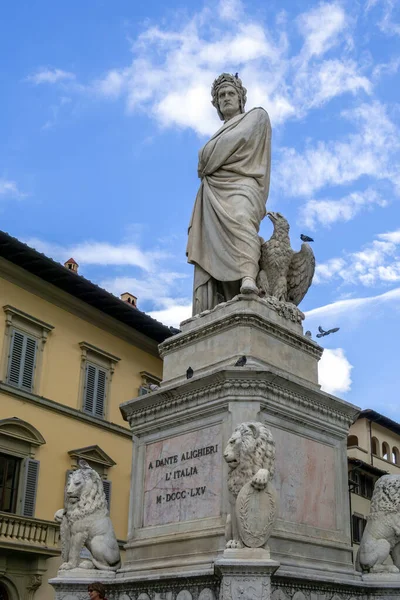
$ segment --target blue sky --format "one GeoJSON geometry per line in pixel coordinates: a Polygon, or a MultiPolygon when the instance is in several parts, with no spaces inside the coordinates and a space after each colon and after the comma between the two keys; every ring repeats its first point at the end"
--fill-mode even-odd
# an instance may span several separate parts
{"type": "MultiPolygon", "coordinates": [[[[197,151],[221,124],[210,102],[210,85],[222,71],[238,72],[248,90],[247,110],[261,104],[270,114],[273,130],[273,158],[268,209],[281,211],[290,221],[293,248],[300,248],[299,233],[312,234],[318,264],[315,282],[300,307],[307,313],[305,327],[315,333],[319,323],[325,328],[340,326],[340,332],[321,341],[327,350],[321,363],[321,378],[324,388],[364,408],[371,407],[400,421],[398,359],[400,291],[400,144],[399,127],[400,11],[394,0],[326,1],[275,0],[265,3],[235,0],[147,2],[128,0],[56,3],[49,0],[25,1],[4,4],[0,26],[0,68],[2,93],[0,97],[0,228],[62,262],[73,256],[80,265],[80,273],[116,294],[129,291],[137,295],[139,308],[174,326],[190,314],[192,271],[185,258],[187,227],[199,183],[197,177],[197,151]]],[[[260,233],[267,239],[271,233],[271,224],[264,220],[260,233]]]]}

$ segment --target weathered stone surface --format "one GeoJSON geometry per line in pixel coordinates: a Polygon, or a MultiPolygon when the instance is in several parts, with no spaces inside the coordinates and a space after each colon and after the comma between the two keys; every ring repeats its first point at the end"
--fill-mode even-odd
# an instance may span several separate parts
{"type": "Polygon", "coordinates": [[[300,312],[294,305],[280,303],[275,299],[264,299],[253,296],[242,295],[225,304],[221,304],[212,311],[204,313],[181,324],[182,333],[173,336],[160,345],[160,353],[164,360],[164,367],[162,387],[172,383],[183,383],[186,379],[186,370],[190,365],[193,369],[195,378],[224,367],[233,366],[239,357],[244,355],[248,358],[246,366],[257,369],[273,366],[292,377],[318,385],[318,362],[322,354],[322,348],[304,335],[301,324],[295,320],[295,311],[300,312]],[[292,315],[294,320],[277,312],[277,307],[288,308],[284,315],[292,315]]]}
{"type": "Polygon", "coordinates": [[[336,506],[335,481],[332,475],[335,471],[336,452],[333,446],[279,428],[271,427],[276,446],[276,452],[275,485],[280,499],[278,511],[279,519],[286,521],[308,525],[324,529],[334,529],[336,525],[336,506]]]}
{"type": "Polygon", "coordinates": [[[144,527],[219,516],[221,508],[220,500],[222,483],[221,460],[221,426],[202,428],[182,435],[166,438],[146,446],[143,523],[144,527]]]}
{"type": "Polygon", "coordinates": [[[279,566],[279,563],[272,561],[262,560],[231,559],[223,557],[216,561],[215,565],[217,570],[222,576],[220,592],[220,600],[270,600],[271,596],[271,576],[279,566]]]}

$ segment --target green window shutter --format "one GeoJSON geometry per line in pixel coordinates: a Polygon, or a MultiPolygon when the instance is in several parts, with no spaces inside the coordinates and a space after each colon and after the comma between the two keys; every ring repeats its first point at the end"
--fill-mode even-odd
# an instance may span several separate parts
{"type": "Polygon", "coordinates": [[[83,407],[84,411],[100,418],[104,418],[107,378],[107,371],[97,366],[87,362],[86,367],[85,383],[84,392],[84,400],[83,407]]]}
{"type": "Polygon", "coordinates": [[[36,361],[37,347],[37,340],[33,337],[27,335],[17,330],[13,330],[10,349],[7,380],[10,384],[30,391],[33,387],[34,375],[36,361]]]}
{"type": "Polygon", "coordinates": [[[110,513],[111,493],[112,489],[112,485],[111,481],[102,479],[103,485],[103,487],[107,503],[108,510],[110,513]]]}
{"type": "Polygon", "coordinates": [[[34,517],[37,491],[40,461],[28,458],[24,462],[24,471],[22,495],[21,501],[22,507],[22,516],[34,517]]]}

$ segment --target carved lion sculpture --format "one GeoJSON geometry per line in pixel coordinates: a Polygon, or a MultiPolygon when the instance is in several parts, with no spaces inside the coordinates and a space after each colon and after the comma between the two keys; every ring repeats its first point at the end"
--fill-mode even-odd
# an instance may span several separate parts
{"type": "Polygon", "coordinates": [[[275,443],[271,433],[265,425],[259,422],[247,422],[239,425],[234,431],[224,451],[224,458],[229,467],[228,482],[228,488],[231,494],[231,513],[228,517],[226,530],[227,548],[258,547],[266,546],[269,537],[276,517],[276,493],[271,481],[274,474],[275,450],[275,443]]]}
{"type": "Polygon", "coordinates": [[[369,571],[377,573],[384,572],[398,573],[400,569],[400,475],[383,475],[376,483],[371,501],[370,512],[361,542],[357,557],[357,569],[365,571],[369,571]],[[382,564],[391,555],[394,565],[386,565],[382,564]]]}
{"type": "Polygon", "coordinates": [[[109,571],[117,570],[121,565],[119,548],[108,512],[106,499],[101,478],[85,461],[79,461],[80,468],[72,473],[68,480],[65,491],[65,508],[58,510],[55,514],[55,520],[60,523],[62,552],[63,563],[59,570],[78,568],[90,569],[95,568],[109,571]],[[82,560],[79,555],[84,546],[91,552],[91,560],[82,560]]]}

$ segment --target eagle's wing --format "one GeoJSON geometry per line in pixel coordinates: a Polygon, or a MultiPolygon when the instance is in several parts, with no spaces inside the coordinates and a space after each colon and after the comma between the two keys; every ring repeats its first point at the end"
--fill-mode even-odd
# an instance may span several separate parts
{"type": "Polygon", "coordinates": [[[298,306],[307,292],[312,282],[315,269],[315,259],[313,251],[311,247],[308,243],[303,243],[299,252],[294,253],[290,264],[287,279],[287,300],[292,303],[298,306]]]}

